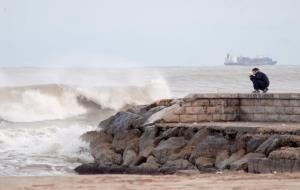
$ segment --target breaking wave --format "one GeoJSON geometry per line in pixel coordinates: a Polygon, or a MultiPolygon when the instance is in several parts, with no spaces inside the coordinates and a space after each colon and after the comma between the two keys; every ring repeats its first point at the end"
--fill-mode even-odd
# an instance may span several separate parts
{"type": "Polygon", "coordinates": [[[166,82],[162,80],[156,80],[142,86],[77,86],[53,84],[15,87],[4,87],[0,88],[0,119],[13,122],[28,122],[63,119],[85,114],[93,111],[96,109],[109,109],[117,111],[129,105],[146,104],[158,99],[169,97],[170,93],[166,82]]]}

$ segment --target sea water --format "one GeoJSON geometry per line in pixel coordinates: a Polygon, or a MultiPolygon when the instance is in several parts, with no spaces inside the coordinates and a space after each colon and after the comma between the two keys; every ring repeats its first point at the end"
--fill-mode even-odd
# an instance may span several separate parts
{"type": "MultiPolygon", "coordinates": [[[[213,67],[173,67],[129,68],[56,68],[0,68],[0,175],[4,176],[19,175],[57,175],[74,174],[73,168],[82,163],[92,162],[94,158],[89,154],[88,145],[79,138],[82,134],[91,130],[97,130],[97,126],[100,121],[110,116],[125,107],[135,105],[147,104],[162,98],[174,98],[183,97],[190,93],[247,93],[252,91],[252,84],[248,77],[251,67],[228,66],[217,66],[213,67]]],[[[260,69],[270,77],[270,92],[300,92],[300,66],[265,66],[260,69]]]]}

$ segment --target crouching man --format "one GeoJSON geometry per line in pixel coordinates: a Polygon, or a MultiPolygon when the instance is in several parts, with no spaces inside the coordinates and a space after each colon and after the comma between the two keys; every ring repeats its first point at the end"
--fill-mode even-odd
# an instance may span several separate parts
{"type": "Polygon", "coordinates": [[[253,83],[254,90],[253,93],[260,93],[260,89],[263,93],[265,93],[269,90],[268,89],[270,83],[268,78],[266,74],[262,72],[257,68],[253,68],[252,71],[251,76],[250,74],[250,79],[253,83]]]}

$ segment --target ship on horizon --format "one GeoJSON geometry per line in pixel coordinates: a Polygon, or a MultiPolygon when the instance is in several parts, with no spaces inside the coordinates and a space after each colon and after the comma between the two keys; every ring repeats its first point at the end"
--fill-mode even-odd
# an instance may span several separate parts
{"type": "Polygon", "coordinates": [[[234,54],[230,53],[228,53],[225,60],[224,65],[229,65],[246,66],[255,66],[270,65],[274,65],[278,62],[268,57],[262,57],[252,58],[240,56],[235,56],[234,54]]]}

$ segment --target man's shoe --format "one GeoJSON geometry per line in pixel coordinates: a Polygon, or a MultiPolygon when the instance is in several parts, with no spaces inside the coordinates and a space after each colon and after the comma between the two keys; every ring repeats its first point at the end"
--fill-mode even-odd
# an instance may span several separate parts
{"type": "Polygon", "coordinates": [[[263,93],[266,93],[268,90],[268,88],[265,88],[263,91],[263,93]]]}
{"type": "Polygon", "coordinates": [[[256,90],[252,91],[252,93],[260,93],[260,91],[259,90],[256,90]]]}

